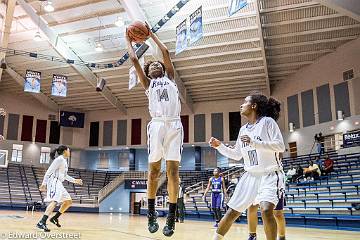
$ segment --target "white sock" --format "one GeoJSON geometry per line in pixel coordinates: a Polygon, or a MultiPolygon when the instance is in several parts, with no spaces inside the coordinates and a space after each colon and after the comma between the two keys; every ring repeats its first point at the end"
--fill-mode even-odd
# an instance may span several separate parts
{"type": "Polygon", "coordinates": [[[222,240],[224,237],[221,235],[217,233],[215,233],[213,237],[213,240],[222,240]]]}

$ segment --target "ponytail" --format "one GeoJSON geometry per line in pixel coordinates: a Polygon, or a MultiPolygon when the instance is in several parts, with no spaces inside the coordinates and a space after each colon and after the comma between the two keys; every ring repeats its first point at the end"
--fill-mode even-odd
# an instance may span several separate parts
{"type": "Polygon", "coordinates": [[[56,152],[58,155],[62,155],[64,152],[65,151],[69,148],[68,147],[64,145],[62,145],[58,147],[51,151],[50,156],[51,160],[54,160],[56,156],[56,152]]]}
{"type": "Polygon", "coordinates": [[[273,98],[272,97],[268,98],[264,95],[260,94],[252,94],[254,95],[250,95],[251,99],[251,103],[255,104],[257,105],[256,112],[258,117],[268,117],[272,118],[276,121],[277,121],[280,115],[281,106],[280,102],[273,98]]]}
{"type": "Polygon", "coordinates": [[[279,119],[281,108],[281,103],[275,99],[271,97],[270,97],[268,101],[267,108],[267,117],[271,117],[272,118],[276,121],[279,119]]]}
{"type": "Polygon", "coordinates": [[[55,149],[50,152],[50,156],[51,160],[54,160],[56,156],[57,148],[55,149]]]}

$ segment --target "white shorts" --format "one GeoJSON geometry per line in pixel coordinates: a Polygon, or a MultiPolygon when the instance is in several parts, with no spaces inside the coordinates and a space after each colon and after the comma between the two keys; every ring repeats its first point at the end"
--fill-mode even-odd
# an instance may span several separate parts
{"type": "Polygon", "coordinates": [[[171,120],[167,121],[154,119],[149,122],[147,127],[147,131],[148,137],[147,142],[148,146],[149,162],[157,162],[163,159],[167,160],[180,161],[183,147],[183,127],[180,119],[178,120],[171,120]]]}
{"type": "Polygon", "coordinates": [[[51,178],[48,180],[47,187],[47,193],[46,197],[44,201],[46,202],[50,202],[55,201],[58,203],[61,203],[67,200],[71,200],[71,196],[70,195],[67,191],[63,185],[63,183],[57,178],[51,178]]]}
{"type": "Polygon", "coordinates": [[[228,204],[229,207],[241,213],[245,210],[252,205],[260,204],[258,203],[263,202],[268,202],[272,203],[276,206],[281,196],[284,189],[284,175],[282,171],[277,171],[264,175],[257,175],[247,172],[244,173],[240,179],[237,185],[233,195],[228,204]]]}

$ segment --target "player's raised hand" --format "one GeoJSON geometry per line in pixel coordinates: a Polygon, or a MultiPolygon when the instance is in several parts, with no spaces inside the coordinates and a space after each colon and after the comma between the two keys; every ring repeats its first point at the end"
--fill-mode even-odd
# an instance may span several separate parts
{"type": "Polygon", "coordinates": [[[220,146],[221,144],[221,142],[217,139],[213,137],[211,137],[209,141],[209,145],[214,148],[216,148],[220,146]]]}

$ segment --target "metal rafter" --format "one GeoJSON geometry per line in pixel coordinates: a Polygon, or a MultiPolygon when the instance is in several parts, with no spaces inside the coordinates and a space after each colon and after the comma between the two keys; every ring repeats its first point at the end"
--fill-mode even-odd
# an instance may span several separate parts
{"type": "MultiPolygon", "coordinates": [[[[49,40],[49,41],[54,48],[60,55],[66,59],[71,59],[79,61],[82,61],[75,52],[71,50],[67,44],[60,38],[56,32],[49,28],[45,22],[41,19],[39,20],[39,17],[36,12],[31,5],[24,0],[17,0],[17,1],[28,15],[29,15],[33,22],[39,22],[39,28],[42,30],[49,40]]],[[[86,66],[78,65],[73,65],[71,66],[91,84],[94,88],[94,94],[95,92],[95,88],[97,84],[98,77],[86,66]]],[[[106,86],[101,93],[108,101],[111,105],[119,110],[124,114],[126,114],[126,109],[122,102],[113,95],[109,89],[106,86]]]]}

